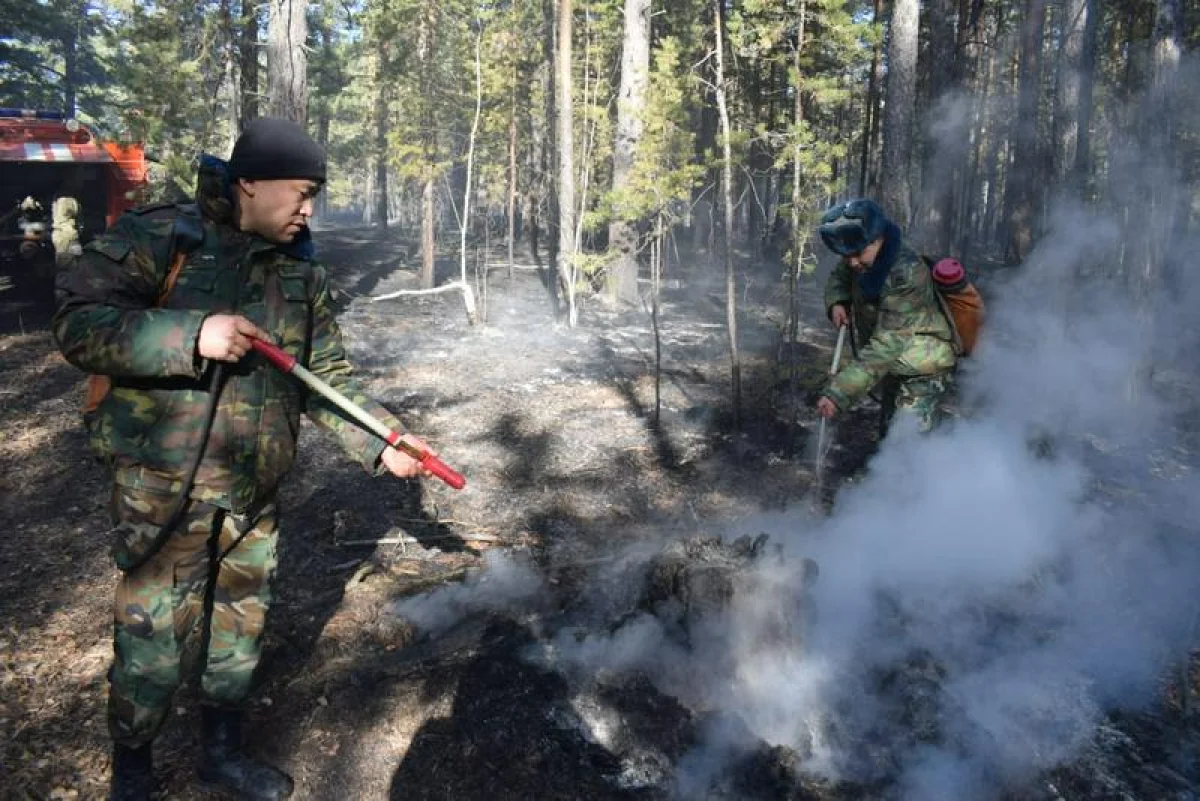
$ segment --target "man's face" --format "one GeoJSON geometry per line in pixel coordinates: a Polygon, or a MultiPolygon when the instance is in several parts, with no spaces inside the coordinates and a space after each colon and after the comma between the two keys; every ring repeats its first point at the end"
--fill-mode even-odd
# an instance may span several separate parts
{"type": "Polygon", "coordinates": [[[869,244],[864,250],[859,253],[843,257],[844,261],[856,272],[861,273],[866,272],[872,265],[882,247],[884,241],[884,237],[878,237],[869,244]]]}
{"type": "Polygon", "coordinates": [[[313,212],[313,200],[321,188],[321,183],[307,179],[247,180],[238,180],[238,195],[240,211],[240,224],[243,230],[258,234],[268,241],[281,244],[290,243],[307,227],[313,212]]]}

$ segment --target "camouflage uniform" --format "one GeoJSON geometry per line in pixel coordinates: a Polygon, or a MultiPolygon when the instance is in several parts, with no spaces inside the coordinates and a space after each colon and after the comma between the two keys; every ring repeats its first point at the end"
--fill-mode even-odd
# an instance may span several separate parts
{"type": "Polygon", "coordinates": [[[891,417],[896,409],[915,417],[921,431],[931,431],[947,412],[955,390],[954,372],[957,360],[952,329],[941,309],[927,264],[905,244],[901,244],[878,299],[872,303],[864,297],[857,274],[843,260],[835,267],[825,287],[825,304],[828,311],[840,303],[850,309],[859,358],[846,362],[821,393],[844,410],[867,394],[875,384],[882,382],[880,431],[885,434],[891,417]]]}
{"type": "MultiPolygon", "coordinates": [[[[156,207],[128,213],[58,276],[54,334],[65,357],[81,369],[111,377],[111,389],[89,421],[92,444],[112,466],[114,477],[114,555],[122,570],[137,562],[168,516],[201,443],[209,398],[210,363],[198,356],[197,339],[203,320],[212,313],[240,313],[266,331],[304,366],[400,432],[404,428],[385,408],[367,398],[355,384],[335,317],[325,270],[300,246],[274,244],[234,228],[221,163],[211,159],[202,167],[197,198],[202,211],[202,241],[191,251],[165,302],[158,301],[171,262],[177,207],[156,207]]],[[[115,657],[110,679],[110,727],[115,741],[135,747],[154,738],[181,677],[185,642],[198,631],[207,651],[201,679],[201,693],[210,704],[232,705],[245,698],[258,660],[276,553],[275,491],[294,461],[301,411],[338,438],[343,448],[369,471],[382,474],[382,441],[348,421],[336,408],[253,353],[226,368],[212,427],[183,518],[163,548],[146,562],[122,574],[116,595],[115,657]]]]}

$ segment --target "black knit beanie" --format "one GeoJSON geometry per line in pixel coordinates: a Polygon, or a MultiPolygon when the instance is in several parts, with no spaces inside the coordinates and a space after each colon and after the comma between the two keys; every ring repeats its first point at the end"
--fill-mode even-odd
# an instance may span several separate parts
{"type": "Polygon", "coordinates": [[[326,158],[322,149],[306,132],[301,125],[288,119],[261,117],[250,122],[236,141],[228,163],[230,177],[251,180],[296,179],[309,179],[324,182],[326,178],[326,158]]]}

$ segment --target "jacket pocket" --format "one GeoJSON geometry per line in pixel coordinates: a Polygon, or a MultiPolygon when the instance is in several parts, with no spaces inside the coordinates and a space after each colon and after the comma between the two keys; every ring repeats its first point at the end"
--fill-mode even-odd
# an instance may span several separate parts
{"type": "Polygon", "coordinates": [[[303,362],[307,356],[310,305],[308,291],[308,281],[303,273],[280,272],[277,278],[278,293],[274,296],[271,311],[271,330],[279,345],[303,362]]]}

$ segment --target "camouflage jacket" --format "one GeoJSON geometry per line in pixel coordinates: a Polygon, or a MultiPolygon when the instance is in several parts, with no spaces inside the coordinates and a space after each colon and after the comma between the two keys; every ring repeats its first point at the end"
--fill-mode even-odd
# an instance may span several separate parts
{"type": "MultiPolygon", "coordinates": [[[[111,459],[118,485],[175,493],[180,490],[200,444],[208,405],[211,364],[197,356],[198,330],[209,314],[235,311],[253,321],[307,368],[398,431],[404,429],[385,408],[364,396],[354,380],[335,315],[325,269],[292,246],[278,246],[232,227],[232,206],[223,196],[223,176],[210,174],[224,165],[212,159],[202,171],[197,199],[202,210],[202,241],[190,252],[164,304],[157,305],[171,259],[172,233],[179,209],[168,205],[125,213],[104,235],[89,243],[82,256],[58,275],[53,333],[65,357],[80,369],[112,378],[112,388],[89,422],[93,447],[111,459]]],[[[367,469],[379,472],[383,442],[350,421],[326,401],[252,352],[236,364],[229,364],[207,445],[191,497],[240,512],[270,500],[294,461],[301,411],[338,438],[343,448],[367,469]]]]}
{"type": "Polygon", "coordinates": [[[888,274],[879,298],[872,303],[864,297],[856,274],[843,260],[835,267],[825,287],[825,303],[827,311],[839,303],[850,307],[859,358],[846,361],[822,393],[843,410],[865,395],[885,375],[904,377],[933,374],[953,369],[956,364],[953,332],[939,305],[929,268],[912,249],[902,242],[895,263],[888,274]]]}

